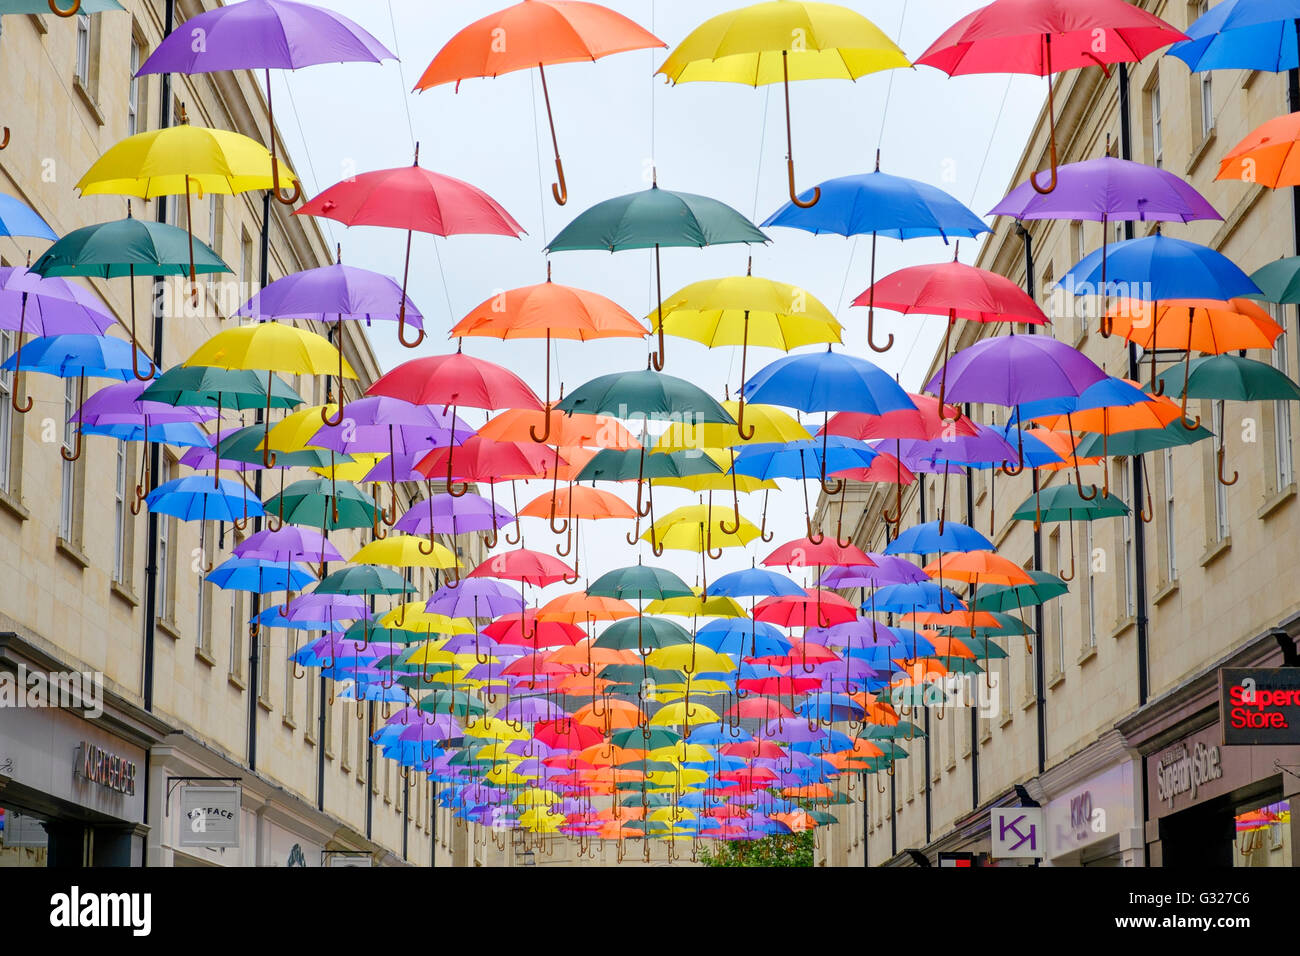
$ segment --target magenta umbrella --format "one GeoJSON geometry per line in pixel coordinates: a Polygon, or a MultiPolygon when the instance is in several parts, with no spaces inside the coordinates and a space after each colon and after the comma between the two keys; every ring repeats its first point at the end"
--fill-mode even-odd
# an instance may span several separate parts
{"type": "Polygon", "coordinates": [[[295,181],[292,195],[281,196],[269,69],[295,69],[325,63],[356,62],[378,63],[396,57],[359,25],[331,10],[289,0],[245,0],[197,14],[163,40],[140,68],[136,76],[158,73],[194,74],[221,71],[264,70],[265,75],[275,199],[290,206],[301,196],[301,184],[295,181]]]}

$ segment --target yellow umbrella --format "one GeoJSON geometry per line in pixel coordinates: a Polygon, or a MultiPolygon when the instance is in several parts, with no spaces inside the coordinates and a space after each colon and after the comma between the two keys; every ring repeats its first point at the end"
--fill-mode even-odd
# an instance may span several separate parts
{"type": "Polygon", "coordinates": [[[312,466],[309,470],[326,478],[341,481],[358,481],[371,471],[381,461],[387,457],[387,453],[354,452],[349,452],[352,461],[329,466],[312,466]]]}
{"type": "MultiPolygon", "coordinates": [[[[711,696],[729,693],[732,689],[725,681],[712,679],[691,680],[689,689],[691,693],[700,696],[711,696]]],[[[688,690],[686,683],[657,683],[655,687],[653,699],[660,702],[670,702],[683,698],[688,690]]]]}
{"type": "MultiPolygon", "coordinates": [[[[202,366],[226,369],[275,371],[290,374],[333,374],[336,364],[338,377],[357,379],[357,375],[338,350],[325,338],[312,332],[273,322],[228,328],[214,336],[198,349],[182,364],[186,366],[202,366]]],[[[272,389],[268,388],[265,412],[266,431],[269,436],[272,389]]],[[[273,468],[275,457],[263,443],[263,465],[273,468]]]]}
{"type": "Polygon", "coordinates": [[[697,704],[688,704],[684,701],[665,705],[648,721],[653,726],[691,726],[700,724],[720,722],[721,718],[712,710],[707,707],[697,704]]]}
{"type": "Polygon", "coordinates": [[[420,548],[424,539],[411,535],[393,535],[383,539],[370,542],[358,551],[352,558],[352,563],[383,565],[398,567],[428,567],[444,570],[460,566],[460,562],[448,548],[435,542],[431,553],[425,554],[420,548]]]}
{"type": "MultiPolygon", "coordinates": [[[[484,716],[478,720],[472,730],[467,728],[465,732],[465,737],[494,737],[504,740],[519,740],[528,738],[531,734],[530,729],[526,727],[516,730],[507,722],[491,716],[484,716]]],[[[515,755],[508,755],[511,759],[515,755]]]]}
{"type": "Polygon", "coordinates": [[[191,268],[191,288],[197,296],[190,194],[201,200],[210,193],[231,195],[252,190],[271,190],[282,179],[296,182],[296,176],[255,140],[234,132],[184,124],[140,133],[120,141],[101,156],[76,184],[82,196],[108,194],[148,198],[185,194],[187,228],[190,234],[191,268]]]}
{"type": "Polygon", "coordinates": [[[514,805],[524,805],[535,806],[543,805],[548,807],[562,801],[563,797],[553,791],[538,787],[524,788],[517,793],[513,801],[514,805]]]}
{"type": "Polygon", "coordinates": [[[445,636],[474,632],[474,628],[471,622],[463,618],[452,618],[442,614],[428,612],[425,608],[426,601],[420,600],[403,604],[386,613],[379,621],[380,627],[395,627],[399,616],[403,621],[401,628],[408,630],[425,630],[434,635],[445,636]]]}
{"type": "Polygon", "coordinates": [[[714,760],[714,753],[704,745],[687,743],[683,741],[676,744],[655,749],[647,755],[652,759],[669,761],[680,764],[687,762],[697,763],[714,760]]]}
{"type": "Polygon", "coordinates": [[[904,54],[876,25],[853,10],[827,3],[775,0],[720,14],[695,29],[669,55],[658,71],[676,83],[706,81],[741,83],[755,87],[780,81],[784,84],[787,133],[787,159],[790,200],[805,209],[819,201],[820,189],[815,189],[809,202],[799,199],[796,191],[790,120],[789,80],[854,79],[878,71],[912,66],[904,54]]]}
{"type": "Polygon", "coordinates": [[[754,276],[748,272],[745,276],[706,280],[689,285],[663,301],[662,310],[647,317],[654,331],[658,331],[661,316],[665,333],[697,341],[709,347],[740,345],[742,349],[741,378],[736,426],[739,437],[746,441],[754,437],[755,429],[746,430],[744,422],[744,394],[748,345],[776,348],[786,352],[801,346],[842,342],[842,327],[827,307],[805,290],[792,285],[754,276]]]}
{"type": "Polygon", "coordinates": [[[657,487],[673,487],[695,492],[704,492],[712,490],[726,490],[734,484],[738,493],[748,494],[758,491],[779,489],[779,485],[773,480],[764,480],[752,476],[729,474],[733,452],[729,449],[719,448],[704,448],[699,450],[719,466],[720,472],[676,477],[654,478],[647,480],[657,487]]]}
{"type": "Polygon", "coordinates": [[[663,614],[687,617],[720,617],[733,618],[746,616],[746,612],[734,599],[724,596],[704,596],[701,590],[696,588],[695,596],[686,596],[658,599],[651,602],[644,608],[644,613],[653,614],[663,614]]]}
{"type": "Polygon", "coordinates": [[[729,656],[698,645],[682,644],[654,649],[647,657],[648,666],[683,671],[689,674],[706,673],[728,673],[737,669],[737,662],[729,656]]]}
{"type": "Polygon", "coordinates": [[[334,403],[324,405],[304,406],[287,415],[268,431],[262,443],[262,447],[268,447],[275,451],[293,452],[322,447],[310,444],[312,440],[322,428],[321,420],[322,414],[331,414],[338,408],[334,403]]]}
{"type": "Polygon", "coordinates": [[[710,494],[709,503],[680,507],[650,526],[639,539],[650,542],[656,556],[662,555],[665,548],[699,552],[705,569],[703,587],[707,591],[707,558],[720,558],[724,548],[743,547],[760,535],[760,528],[743,518],[739,518],[735,528],[724,528],[725,522],[713,513],[710,494]]]}

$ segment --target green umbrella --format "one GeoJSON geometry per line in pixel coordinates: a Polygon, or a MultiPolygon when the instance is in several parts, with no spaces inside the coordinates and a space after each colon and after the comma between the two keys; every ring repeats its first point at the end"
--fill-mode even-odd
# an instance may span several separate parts
{"type": "Polygon", "coordinates": [[[1129,515],[1131,511],[1128,505],[1115,496],[1106,493],[1098,494],[1094,492],[1094,499],[1084,498],[1076,484],[1068,482],[1036,492],[1014,511],[1013,518],[1021,520],[1033,520],[1035,532],[1043,522],[1065,522],[1069,523],[1071,569],[1068,575],[1061,571],[1059,576],[1066,581],[1074,580],[1075,571],[1074,522],[1129,515]]]}
{"type": "MultiPolygon", "coordinates": [[[[423,697],[418,705],[420,710],[430,713],[444,713],[465,718],[472,714],[479,716],[486,716],[487,708],[483,702],[471,696],[465,691],[437,690],[423,697]]],[[[493,763],[493,760],[486,760],[482,762],[493,763]]],[[[508,758],[503,756],[497,759],[503,760],[508,758]]],[[[468,754],[469,750],[460,752],[468,754]]]]}
{"type": "Polygon", "coordinates": [[[1250,277],[1262,293],[1244,297],[1281,304],[1293,304],[1300,303],[1300,255],[1280,259],[1266,265],[1252,274],[1250,277]]]}
{"type": "MultiPolygon", "coordinates": [[[[1224,400],[1251,401],[1300,401],[1300,386],[1275,367],[1267,363],[1230,354],[1202,357],[1179,363],[1161,374],[1157,379],[1168,389],[1180,373],[1183,379],[1184,427],[1200,426],[1200,417],[1195,418],[1195,426],[1186,426],[1186,403],[1188,398],[1219,400],[1221,420],[1224,400]]],[[[1221,434],[1217,453],[1217,479],[1225,486],[1236,484],[1239,476],[1235,470],[1231,480],[1224,478],[1225,441],[1221,434]]]]}
{"type": "Polygon", "coordinates": [[[994,642],[992,637],[984,636],[963,634],[958,636],[962,643],[980,658],[987,660],[1008,658],[1008,653],[1001,647],[994,642]]]}
{"type": "Polygon", "coordinates": [[[951,636],[956,636],[965,641],[967,636],[978,638],[1000,638],[1034,633],[1034,629],[1013,615],[1002,612],[990,612],[998,622],[999,627],[985,627],[967,628],[963,626],[949,626],[940,628],[941,633],[951,636]]]}
{"type": "Polygon", "coordinates": [[[557,404],[557,410],[568,413],[602,414],[624,419],[642,417],[662,421],[680,422],[685,426],[712,423],[735,425],[735,420],[720,403],[694,383],[647,368],[639,371],[613,373],[597,377],[581,385],[557,404]]]}
{"type": "Polygon", "coordinates": [[[621,748],[631,748],[641,750],[653,750],[665,747],[674,746],[682,740],[682,735],[669,730],[655,727],[646,731],[636,728],[628,728],[614,731],[610,738],[610,742],[613,746],[621,748]]]}
{"type": "Polygon", "coordinates": [[[900,720],[896,725],[870,724],[864,724],[857,735],[861,739],[868,739],[883,749],[887,749],[880,741],[887,741],[905,736],[909,739],[916,738],[923,738],[926,734],[921,727],[905,720],[900,720]]]}
{"type": "Polygon", "coordinates": [[[631,664],[612,664],[606,666],[598,672],[598,677],[603,680],[607,680],[616,685],[625,686],[634,690],[639,687],[644,680],[648,679],[658,684],[668,684],[683,683],[686,679],[684,671],[642,666],[631,664]]]}
{"type": "Polygon", "coordinates": [[[660,247],[697,247],[733,243],[765,243],[769,240],[753,223],[730,206],[708,197],[659,189],[656,178],[650,189],[618,197],[596,204],[576,217],[547,246],[546,252],[592,250],[619,251],[623,250],[653,248],[655,253],[656,294],[658,303],[658,352],[650,357],[655,370],[663,371],[665,354],[660,257],[660,247]]]}
{"type": "Polygon", "coordinates": [[[617,598],[628,600],[657,600],[675,597],[690,597],[695,592],[676,574],[661,568],[638,564],[606,572],[587,587],[588,596],[617,598]]]}
{"type": "Polygon", "coordinates": [[[689,644],[693,639],[692,634],[675,621],[661,617],[639,615],[634,618],[625,618],[609,625],[593,643],[593,647],[618,650],[637,649],[643,656],[649,650],[681,644],[689,644]]]}
{"type": "Polygon", "coordinates": [[[1081,440],[1074,454],[1079,458],[1101,457],[1103,440],[1108,441],[1108,454],[1117,457],[1135,457],[1153,451],[1193,444],[1199,441],[1214,437],[1212,432],[1202,426],[1192,430],[1185,429],[1179,420],[1175,420],[1165,427],[1118,432],[1105,436],[1099,433],[1090,434],[1081,440]]]}
{"type": "Polygon", "coordinates": [[[241,410],[266,407],[267,380],[271,381],[271,407],[283,409],[293,408],[303,403],[304,399],[280,378],[267,371],[231,370],[209,367],[179,365],[164,372],[139,396],[142,401],[155,401],[175,406],[217,407],[219,415],[222,408],[241,410]]]}
{"type": "Polygon", "coordinates": [[[349,482],[335,482],[326,478],[314,478],[295,481],[264,504],[268,514],[274,507],[283,522],[328,529],[351,528],[365,528],[373,525],[377,511],[371,499],[349,482]]]}
{"type": "Polygon", "coordinates": [[[55,0],[0,0],[0,14],[20,14],[41,15],[53,13],[61,17],[69,18],[79,13],[85,15],[114,11],[126,10],[117,0],[69,0],[65,5],[61,5],[55,0]]]}
{"type": "MultiPolygon", "coordinates": [[[[154,277],[191,274],[191,260],[195,274],[227,273],[232,271],[215,252],[201,242],[194,241],[192,261],[189,234],[180,228],[156,221],[136,220],[129,215],[126,219],[87,226],[69,233],[50,246],[31,268],[32,272],[45,277],[64,277],[75,276],[105,278],[148,276],[154,277]]],[[[131,341],[137,348],[134,285],[131,281],[131,341]]],[[[152,379],[156,371],[151,364],[148,374],[142,374],[138,367],[134,369],[137,379],[144,381],[152,379]]]]}
{"type": "Polygon", "coordinates": [[[974,610],[1004,611],[1042,604],[1054,598],[1068,593],[1068,585],[1060,577],[1041,570],[1030,570],[1026,572],[1033,580],[1034,584],[1009,586],[980,586],[974,605],[974,610]]]}
{"type": "MultiPolygon", "coordinates": [[[[338,594],[349,595],[402,594],[415,591],[415,587],[407,582],[400,574],[390,568],[378,565],[349,565],[330,574],[320,582],[314,592],[321,594],[338,594]]],[[[371,632],[379,629],[372,627],[371,632]]]]}
{"type": "MultiPolygon", "coordinates": [[[[261,463],[265,434],[262,424],[244,427],[218,440],[214,446],[219,459],[249,463],[261,463]]],[[[277,452],[274,467],[282,469],[290,467],[324,467],[351,462],[351,455],[317,448],[305,448],[291,452],[277,452]]]]}

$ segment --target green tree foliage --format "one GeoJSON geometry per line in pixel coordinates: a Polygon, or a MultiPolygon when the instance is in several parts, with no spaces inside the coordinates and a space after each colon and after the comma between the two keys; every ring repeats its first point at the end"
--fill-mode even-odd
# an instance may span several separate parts
{"type": "Polygon", "coordinates": [[[704,865],[714,867],[813,867],[814,835],[812,829],[797,834],[768,836],[755,841],[737,841],[722,843],[716,853],[707,849],[701,851],[700,858],[704,865]]]}

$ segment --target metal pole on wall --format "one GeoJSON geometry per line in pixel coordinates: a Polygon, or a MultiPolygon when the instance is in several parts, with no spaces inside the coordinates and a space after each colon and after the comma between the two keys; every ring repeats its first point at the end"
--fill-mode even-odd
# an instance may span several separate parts
{"type": "MultiPolygon", "coordinates": [[[[248,716],[248,766],[250,770],[256,770],[257,750],[257,732],[259,685],[261,627],[254,636],[250,631],[249,647],[248,716]]],[[[259,288],[264,290],[269,283],[269,227],[271,211],[271,196],[269,191],[264,193],[260,239],[259,288]]],[[[257,620],[261,611],[261,595],[254,592],[251,599],[252,609],[251,620],[257,620]]],[[[259,502],[263,493],[262,470],[254,471],[254,491],[259,502]]],[[[263,522],[260,516],[254,519],[254,534],[262,529],[263,522]]],[[[255,420],[258,425],[264,422],[264,413],[260,405],[255,420]]],[[[268,391],[270,387],[270,373],[268,373],[268,391]]]]}
{"type": "MultiPolygon", "coordinates": [[[[146,711],[153,712],[154,697],[155,642],[156,636],[159,521],[157,514],[150,508],[147,518],[147,536],[145,569],[143,675],[143,706],[146,711]]],[[[165,284],[161,278],[155,281],[153,307],[153,360],[156,368],[163,368],[163,348],[165,300],[165,284]]],[[[160,128],[170,127],[172,120],[172,86],[170,72],[161,75],[161,95],[160,128]]],[[[175,24],[175,0],[166,0],[164,19],[164,39],[173,32],[175,24]]],[[[151,475],[156,479],[161,469],[161,444],[155,442],[147,452],[150,456],[151,475]]],[[[168,215],[168,197],[160,195],[157,199],[157,222],[166,222],[168,215]]]]}

